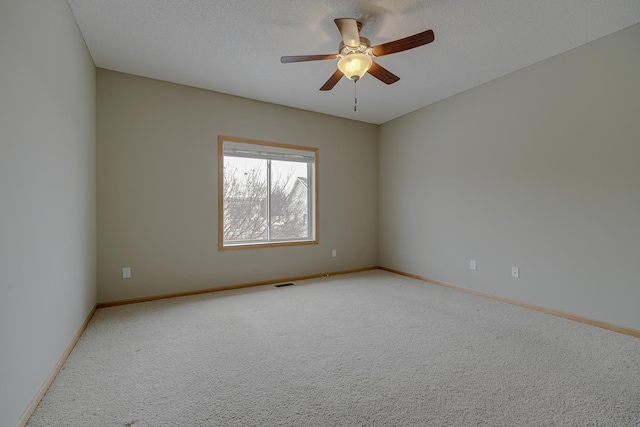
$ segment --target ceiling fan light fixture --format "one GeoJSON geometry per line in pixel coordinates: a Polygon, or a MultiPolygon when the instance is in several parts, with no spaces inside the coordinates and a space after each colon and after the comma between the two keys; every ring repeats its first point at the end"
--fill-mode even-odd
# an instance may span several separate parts
{"type": "Polygon", "coordinates": [[[340,33],[342,40],[339,44],[337,54],[282,56],[281,63],[287,63],[338,59],[337,68],[328,80],[320,87],[320,91],[329,91],[345,76],[352,81],[356,82],[367,73],[387,85],[397,82],[400,78],[372,60],[372,58],[401,52],[419,47],[434,42],[434,34],[432,30],[428,30],[400,39],[372,46],[368,39],[359,35],[362,24],[351,18],[339,18],[333,20],[340,33]]]}
{"type": "Polygon", "coordinates": [[[338,68],[347,78],[358,81],[369,69],[372,65],[373,62],[371,57],[363,53],[354,52],[344,55],[338,62],[338,68]]]}

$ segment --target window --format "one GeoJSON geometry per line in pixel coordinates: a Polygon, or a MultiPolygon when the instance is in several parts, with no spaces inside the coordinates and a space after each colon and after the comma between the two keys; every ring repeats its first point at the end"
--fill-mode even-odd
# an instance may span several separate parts
{"type": "Polygon", "coordinates": [[[274,246],[300,244],[318,244],[317,230],[318,216],[317,167],[318,149],[312,148],[263,142],[220,136],[218,143],[218,195],[219,213],[218,217],[219,249],[236,249],[259,246],[274,246]]]}

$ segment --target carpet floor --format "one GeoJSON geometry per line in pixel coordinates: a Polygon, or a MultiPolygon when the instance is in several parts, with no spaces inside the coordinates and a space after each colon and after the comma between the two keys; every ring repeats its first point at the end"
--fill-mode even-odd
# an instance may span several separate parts
{"type": "Polygon", "coordinates": [[[99,309],[29,421],[28,426],[521,426],[640,426],[640,339],[378,270],[302,281],[286,287],[264,286],[99,309]]]}

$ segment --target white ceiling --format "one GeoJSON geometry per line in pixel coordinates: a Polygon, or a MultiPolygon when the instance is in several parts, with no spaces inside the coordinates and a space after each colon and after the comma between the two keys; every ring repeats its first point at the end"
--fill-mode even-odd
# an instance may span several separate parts
{"type": "Polygon", "coordinates": [[[95,63],[99,67],[366,122],[380,124],[529,65],[640,22],[640,0],[377,0],[371,1],[297,0],[68,0],[95,63]],[[285,55],[326,54],[336,53],[341,39],[333,18],[355,18],[363,23],[361,35],[370,39],[373,45],[398,39],[429,29],[435,32],[435,41],[429,45],[376,59],[378,63],[402,79],[390,86],[366,75],[358,84],[358,112],[353,111],[354,83],[343,78],[330,93],[318,90],[336,69],[335,60],[280,64],[280,57],[285,55]]]}

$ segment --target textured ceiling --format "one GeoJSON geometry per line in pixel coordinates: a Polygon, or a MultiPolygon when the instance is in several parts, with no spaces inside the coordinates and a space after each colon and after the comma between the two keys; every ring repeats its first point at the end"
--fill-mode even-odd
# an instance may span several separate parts
{"type": "Polygon", "coordinates": [[[640,0],[381,0],[375,1],[289,0],[68,0],[95,63],[99,67],[371,123],[380,124],[511,72],[640,22],[640,0]],[[340,37],[333,18],[355,18],[363,23],[361,35],[378,44],[408,36],[431,28],[435,34],[435,42],[412,50],[378,58],[377,62],[402,79],[388,86],[366,75],[358,84],[358,112],[353,111],[354,83],[343,78],[330,93],[318,90],[335,70],[336,60],[281,64],[280,57],[286,55],[337,53],[340,37]]]}

